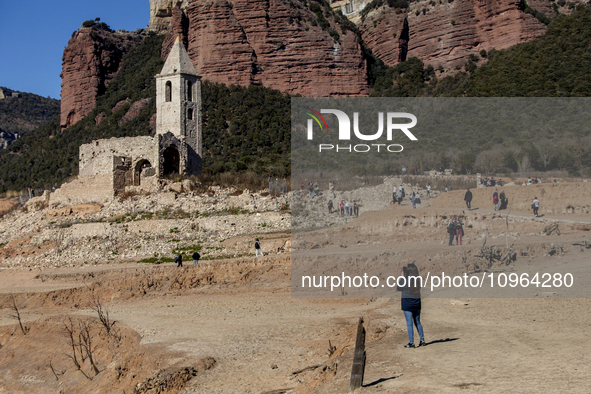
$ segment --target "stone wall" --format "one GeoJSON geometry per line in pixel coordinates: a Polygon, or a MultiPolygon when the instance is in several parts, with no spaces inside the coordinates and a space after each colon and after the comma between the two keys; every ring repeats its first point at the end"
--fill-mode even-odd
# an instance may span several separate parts
{"type": "Polygon", "coordinates": [[[113,156],[132,157],[132,168],[141,160],[148,160],[154,167],[158,161],[157,145],[152,137],[145,136],[143,137],[135,137],[113,138],[106,140],[95,140],[88,144],[81,145],[79,152],[79,177],[84,177],[93,176],[101,174],[113,174],[113,156]]]}

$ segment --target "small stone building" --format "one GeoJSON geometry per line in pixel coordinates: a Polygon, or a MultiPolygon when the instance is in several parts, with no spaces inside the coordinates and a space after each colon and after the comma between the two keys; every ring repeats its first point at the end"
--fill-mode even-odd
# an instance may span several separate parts
{"type": "Polygon", "coordinates": [[[196,71],[180,39],[177,38],[160,73],[156,77],[156,98],[157,116],[155,136],[131,137],[96,140],[80,146],[79,153],[79,176],[77,182],[81,185],[71,185],[55,192],[65,195],[68,190],[81,189],[97,198],[88,199],[101,202],[125,191],[127,187],[136,186],[152,189],[158,178],[171,174],[198,175],[202,170],[201,91],[201,77],[196,71]]]}

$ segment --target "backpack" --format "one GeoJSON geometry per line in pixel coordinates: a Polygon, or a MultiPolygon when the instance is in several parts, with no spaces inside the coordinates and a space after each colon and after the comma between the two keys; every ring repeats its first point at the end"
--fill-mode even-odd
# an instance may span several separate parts
{"type": "Polygon", "coordinates": [[[193,260],[199,260],[200,258],[200,254],[197,252],[195,252],[192,256],[193,260]]]}
{"type": "Polygon", "coordinates": [[[260,249],[260,245],[259,241],[256,241],[255,244],[255,249],[260,249]]]}
{"type": "Polygon", "coordinates": [[[449,224],[447,228],[447,232],[450,234],[454,234],[455,232],[455,226],[453,222],[449,224]]]}

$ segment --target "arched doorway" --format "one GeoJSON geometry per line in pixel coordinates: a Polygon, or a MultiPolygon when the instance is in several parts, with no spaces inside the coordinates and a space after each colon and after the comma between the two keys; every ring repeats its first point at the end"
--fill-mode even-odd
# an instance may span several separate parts
{"type": "Polygon", "coordinates": [[[180,166],[180,155],[178,149],[174,146],[169,146],[162,154],[164,160],[162,167],[163,175],[178,174],[180,166]]]}
{"type": "Polygon", "coordinates": [[[151,163],[147,160],[144,159],[137,162],[134,169],[134,178],[133,182],[134,186],[140,186],[141,182],[141,176],[142,172],[145,168],[149,168],[152,167],[151,163]]]}

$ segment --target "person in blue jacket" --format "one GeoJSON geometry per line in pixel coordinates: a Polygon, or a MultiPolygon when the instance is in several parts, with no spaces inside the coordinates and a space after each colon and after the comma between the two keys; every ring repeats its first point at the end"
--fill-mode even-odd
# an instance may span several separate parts
{"type": "Polygon", "coordinates": [[[424,338],[423,329],[420,322],[421,302],[421,296],[420,291],[421,279],[414,281],[413,277],[419,277],[419,273],[418,269],[414,263],[411,263],[404,267],[403,268],[403,273],[406,280],[403,286],[398,285],[397,290],[402,292],[401,297],[401,309],[403,310],[407,325],[407,330],[409,339],[409,343],[404,348],[415,348],[414,341],[414,333],[413,322],[416,327],[420,338],[419,347],[426,345],[424,338]]]}

